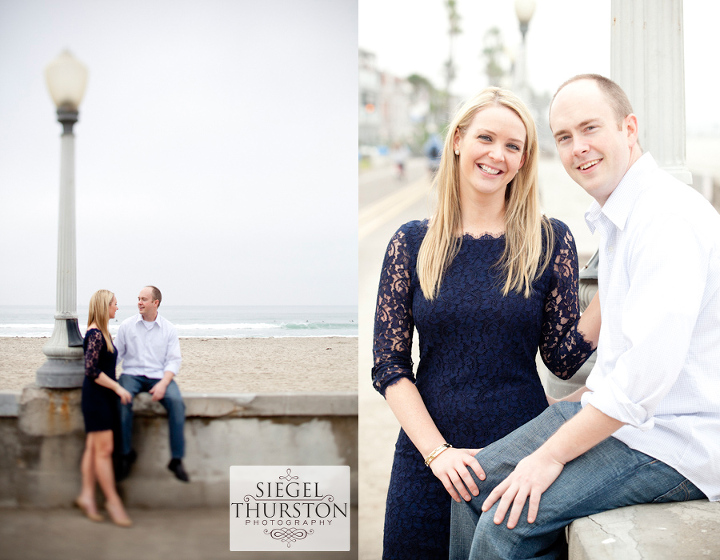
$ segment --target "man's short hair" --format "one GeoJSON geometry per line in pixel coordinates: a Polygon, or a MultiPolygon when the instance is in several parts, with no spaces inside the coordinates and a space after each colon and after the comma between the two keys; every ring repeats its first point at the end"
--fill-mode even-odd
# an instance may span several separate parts
{"type": "Polygon", "coordinates": [[[572,77],[559,87],[554,95],[550,106],[552,107],[552,103],[559,92],[566,86],[571,83],[582,80],[591,80],[595,82],[602,93],[606,96],[619,124],[629,115],[633,113],[632,106],[627,95],[621,87],[614,81],[604,76],[597,74],[583,74],[572,77]]]}
{"type": "Polygon", "coordinates": [[[160,291],[157,287],[151,285],[145,286],[150,289],[152,293],[152,297],[153,301],[158,300],[158,307],[159,307],[162,300],[162,295],[160,291]]]}

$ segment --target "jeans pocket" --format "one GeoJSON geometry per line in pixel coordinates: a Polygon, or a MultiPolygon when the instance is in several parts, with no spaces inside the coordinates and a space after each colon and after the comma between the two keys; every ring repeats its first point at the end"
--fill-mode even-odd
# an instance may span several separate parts
{"type": "Polygon", "coordinates": [[[665,503],[685,501],[693,499],[700,499],[695,495],[699,493],[696,488],[689,480],[685,479],[684,481],[660,496],[654,499],[652,503],[665,503]]]}

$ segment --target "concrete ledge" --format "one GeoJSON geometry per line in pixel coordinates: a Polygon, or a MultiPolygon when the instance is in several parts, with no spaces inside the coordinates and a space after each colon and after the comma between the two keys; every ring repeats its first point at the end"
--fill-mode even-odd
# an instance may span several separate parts
{"type": "Polygon", "coordinates": [[[655,560],[668,560],[706,558],[720,558],[720,502],[710,502],[704,500],[663,504],[647,504],[616,509],[576,520],[568,528],[569,560],[630,560],[651,558],[655,560]]]}
{"type": "Polygon", "coordinates": [[[3,392],[0,392],[0,417],[17,417],[19,408],[18,405],[21,393],[20,391],[7,391],[3,392]]]}
{"type": "MultiPolygon", "coordinates": [[[[351,469],[351,502],[357,506],[358,452],[357,394],[351,393],[277,393],[273,394],[185,394],[186,412],[185,436],[186,446],[185,467],[191,478],[190,485],[177,481],[167,467],[170,456],[167,420],[164,408],[147,394],[138,395],[134,403],[133,447],[137,450],[138,458],[129,477],[118,485],[128,507],[171,508],[227,506],[229,491],[229,467],[244,465],[349,465],[351,469]]],[[[80,460],[86,442],[80,403],[81,389],[44,389],[31,384],[20,393],[0,393],[0,402],[6,412],[0,421],[0,507],[69,507],[80,488],[80,460]]]]}
{"type": "Polygon", "coordinates": [[[84,431],[84,424],[80,406],[81,398],[81,389],[47,389],[32,385],[27,387],[22,391],[18,404],[18,425],[22,433],[32,436],[60,436],[79,431],[84,431]]]}
{"type": "MultiPolygon", "coordinates": [[[[281,416],[358,416],[358,402],[357,393],[277,393],[255,394],[218,394],[186,393],[182,395],[186,405],[186,417],[258,417],[281,416]]],[[[136,414],[165,414],[163,407],[158,403],[152,401],[149,394],[141,393],[136,399],[133,409],[136,414]]]]}
{"type": "MultiPolygon", "coordinates": [[[[184,393],[183,398],[186,404],[186,416],[191,417],[218,417],[297,416],[356,416],[358,412],[358,400],[357,393],[337,392],[335,393],[273,393],[251,394],[203,393],[184,393]]],[[[0,395],[0,417],[18,417],[23,391],[2,391],[0,395]]],[[[141,393],[135,400],[133,410],[138,415],[164,415],[165,411],[161,404],[152,401],[149,394],[141,393]]],[[[27,395],[25,403],[42,394],[37,392],[39,388],[30,386],[25,391],[27,395]]],[[[54,403],[56,408],[65,406],[62,402],[54,403]]]]}

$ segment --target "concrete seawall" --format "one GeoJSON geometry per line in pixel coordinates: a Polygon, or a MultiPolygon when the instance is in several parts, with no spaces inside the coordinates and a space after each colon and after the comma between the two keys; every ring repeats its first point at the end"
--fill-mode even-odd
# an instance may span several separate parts
{"type": "MultiPolygon", "coordinates": [[[[229,467],[237,465],[346,465],[351,466],[351,501],[357,507],[358,450],[357,393],[184,394],[186,406],[186,456],[184,462],[191,479],[191,484],[180,483],[166,468],[169,458],[167,420],[162,406],[151,401],[148,394],[141,394],[135,399],[134,444],[138,458],[129,477],[118,485],[127,507],[160,508],[227,507],[229,495],[229,467]]],[[[80,463],[85,437],[80,406],[80,389],[58,390],[29,386],[20,392],[0,392],[0,502],[0,507],[69,507],[80,489],[80,463]]]]}

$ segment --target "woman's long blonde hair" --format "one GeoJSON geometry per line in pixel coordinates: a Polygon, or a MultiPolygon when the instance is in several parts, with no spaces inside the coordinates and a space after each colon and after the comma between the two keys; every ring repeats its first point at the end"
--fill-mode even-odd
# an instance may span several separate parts
{"type": "Polygon", "coordinates": [[[111,335],[109,331],[109,307],[115,295],[108,290],[102,289],[97,291],[91,296],[89,305],[88,320],[87,327],[95,323],[103,335],[107,346],[108,351],[112,353],[114,349],[111,335]]]}
{"type": "Polygon", "coordinates": [[[505,280],[502,292],[504,296],[512,290],[527,297],[531,294],[533,281],[543,273],[550,260],[554,241],[552,226],[540,213],[537,185],[538,161],[538,140],[534,122],[527,108],[517,96],[508,90],[492,87],[484,90],[464,104],[456,114],[447,131],[440,163],[434,183],[437,194],[437,206],[419,251],[417,267],[421,288],[425,297],[431,301],[437,297],[445,272],[460,249],[463,229],[459,190],[459,157],[455,155],[453,144],[456,130],[462,137],[476,113],[492,105],[505,107],[513,111],[522,121],[526,130],[527,139],[524,149],[524,163],[506,189],[505,233],[506,243],[504,252],[498,264],[503,269],[505,280]],[[546,237],[545,252],[543,246],[543,229],[546,237]]]}

